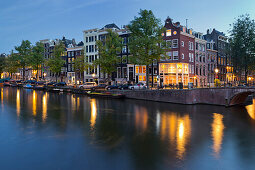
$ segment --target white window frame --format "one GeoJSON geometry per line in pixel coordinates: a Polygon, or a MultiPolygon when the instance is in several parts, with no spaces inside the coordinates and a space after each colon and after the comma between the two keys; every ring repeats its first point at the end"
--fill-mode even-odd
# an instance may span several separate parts
{"type": "Polygon", "coordinates": [[[173,51],[173,60],[179,60],[179,56],[178,51],[173,51]],[[176,57],[176,58],[175,59],[175,57],[176,57]]]}
{"type": "Polygon", "coordinates": [[[184,57],[184,53],[182,53],[182,59],[184,59],[185,55],[184,57]]]}
{"type": "Polygon", "coordinates": [[[178,39],[173,39],[172,42],[172,48],[178,48],[178,39]]]}

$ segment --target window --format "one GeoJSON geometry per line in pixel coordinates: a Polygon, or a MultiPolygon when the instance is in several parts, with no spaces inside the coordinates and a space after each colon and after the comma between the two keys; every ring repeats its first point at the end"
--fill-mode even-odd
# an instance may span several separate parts
{"type": "Polygon", "coordinates": [[[193,43],[194,42],[189,42],[189,50],[194,50],[193,43]]]}
{"type": "Polygon", "coordinates": [[[166,60],[172,60],[172,52],[167,52],[166,54],[167,56],[166,55],[166,60]]]}
{"type": "Polygon", "coordinates": [[[166,40],[166,46],[169,48],[171,48],[172,44],[171,40],[166,40]]]}
{"type": "Polygon", "coordinates": [[[86,42],[88,42],[88,37],[86,37],[86,42]]]}
{"type": "Polygon", "coordinates": [[[97,60],[97,55],[95,55],[95,60],[97,60]]]}
{"type": "Polygon", "coordinates": [[[86,52],[88,52],[88,46],[86,46],[86,52]]]}
{"type": "Polygon", "coordinates": [[[184,46],[184,41],[181,41],[181,44],[183,48],[184,46]]]}
{"type": "Polygon", "coordinates": [[[143,73],[146,73],[146,66],[142,66],[143,70],[142,74],[143,73]]]}
{"type": "Polygon", "coordinates": [[[184,59],[184,54],[182,52],[182,59],[184,59]]]}
{"type": "Polygon", "coordinates": [[[194,62],[194,55],[195,54],[191,53],[191,62],[194,62]]]}
{"type": "Polygon", "coordinates": [[[88,62],[88,56],[86,56],[86,62],[88,62]]]}
{"type": "Polygon", "coordinates": [[[178,39],[174,39],[172,42],[172,48],[178,48],[178,39]]]}
{"type": "Polygon", "coordinates": [[[126,53],[127,51],[127,47],[125,46],[123,46],[122,51],[122,53],[126,53]]]}
{"type": "Polygon", "coordinates": [[[174,51],[173,54],[173,60],[178,60],[179,59],[178,55],[178,51],[174,51]]]}
{"type": "Polygon", "coordinates": [[[95,41],[97,41],[97,36],[95,36],[95,41]]]}
{"type": "Polygon", "coordinates": [[[171,29],[167,30],[166,31],[166,36],[171,36],[171,29]]]}

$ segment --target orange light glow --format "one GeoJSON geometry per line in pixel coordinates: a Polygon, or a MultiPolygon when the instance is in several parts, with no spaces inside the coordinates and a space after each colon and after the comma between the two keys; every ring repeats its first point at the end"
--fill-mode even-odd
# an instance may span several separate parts
{"type": "Polygon", "coordinates": [[[94,128],[95,124],[96,124],[97,112],[96,99],[91,99],[90,103],[91,107],[91,115],[90,124],[91,128],[94,128]]]}
{"type": "Polygon", "coordinates": [[[246,109],[250,117],[254,120],[255,120],[255,99],[253,99],[253,104],[251,105],[246,106],[246,109]]]}
{"type": "Polygon", "coordinates": [[[16,107],[17,115],[19,118],[20,114],[20,91],[21,90],[17,89],[16,100],[16,107]]]}
{"type": "Polygon", "coordinates": [[[47,92],[46,92],[43,97],[42,102],[42,121],[45,122],[47,118],[47,92]]]}
{"type": "Polygon", "coordinates": [[[221,148],[223,138],[224,134],[224,127],[225,129],[223,121],[223,115],[216,113],[214,113],[213,116],[213,122],[211,126],[212,126],[212,130],[211,134],[212,136],[213,144],[212,149],[213,147],[214,154],[216,158],[219,158],[219,156],[221,148]]]}
{"type": "Polygon", "coordinates": [[[37,112],[36,111],[37,107],[36,109],[37,105],[37,95],[34,89],[33,91],[33,108],[32,106],[33,110],[33,115],[36,116],[37,112]]]}

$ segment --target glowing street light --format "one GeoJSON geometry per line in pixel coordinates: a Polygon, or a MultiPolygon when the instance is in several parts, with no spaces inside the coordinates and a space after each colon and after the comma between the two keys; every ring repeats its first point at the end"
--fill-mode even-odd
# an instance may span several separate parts
{"type": "Polygon", "coordinates": [[[217,73],[218,75],[219,70],[217,67],[215,70],[216,75],[217,73]]]}

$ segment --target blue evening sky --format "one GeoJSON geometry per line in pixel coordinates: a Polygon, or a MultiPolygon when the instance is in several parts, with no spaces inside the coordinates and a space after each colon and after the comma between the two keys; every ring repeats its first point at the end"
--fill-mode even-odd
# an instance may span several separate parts
{"type": "Polygon", "coordinates": [[[179,0],[181,1],[173,0],[90,0],[92,1],[84,0],[0,0],[0,53],[9,53],[15,46],[20,44],[21,40],[29,40],[33,43],[39,40],[61,38],[64,36],[69,39],[75,38],[77,42],[83,40],[82,30],[96,28],[100,28],[109,23],[115,23],[119,26],[128,24],[141,9],[151,9],[157,17],[161,19],[162,23],[169,15],[174,21],[179,21],[185,26],[185,19],[188,19],[188,26],[197,31],[205,33],[207,28],[215,28],[226,33],[230,29],[229,24],[233,23],[234,19],[238,16],[246,13],[250,14],[253,19],[255,19],[255,0],[179,0]]]}

